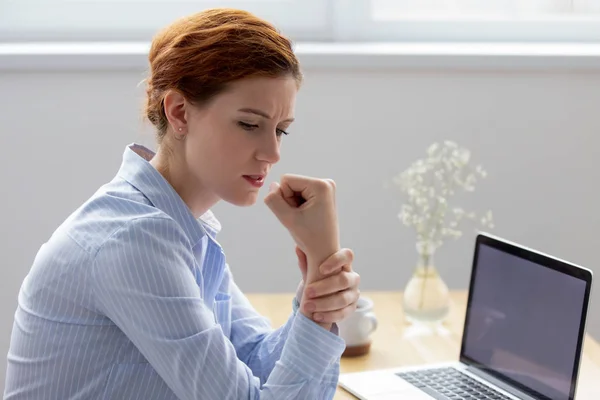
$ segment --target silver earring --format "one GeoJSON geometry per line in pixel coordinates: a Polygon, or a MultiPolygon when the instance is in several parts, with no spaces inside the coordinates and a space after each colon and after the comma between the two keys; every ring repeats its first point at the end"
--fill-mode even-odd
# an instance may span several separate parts
{"type": "MultiPolygon", "coordinates": [[[[175,135],[175,139],[182,141],[185,136],[185,134],[181,134],[179,135],[175,135]]],[[[183,128],[179,127],[178,130],[180,132],[182,132],[183,128]]]]}

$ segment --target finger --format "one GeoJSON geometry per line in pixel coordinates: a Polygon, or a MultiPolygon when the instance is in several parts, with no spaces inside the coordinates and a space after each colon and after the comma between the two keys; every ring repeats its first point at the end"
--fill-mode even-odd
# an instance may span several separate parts
{"type": "Polygon", "coordinates": [[[345,308],[356,302],[358,300],[359,294],[358,290],[348,290],[340,292],[331,295],[309,300],[304,303],[303,307],[306,312],[329,312],[345,308]]]}
{"type": "Polygon", "coordinates": [[[295,192],[302,192],[308,190],[309,186],[310,186],[311,182],[318,180],[318,179],[313,178],[305,176],[293,174],[284,174],[281,178],[281,182],[282,186],[286,186],[290,191],[295,192]]]}
{"type": "Polygon", "coordinates": [[[326,275],[332,274],[340,271],[344,269],[350,272],[351,267],[354,257],[353,250],[346,248],[344,248],[333,254],[328,258],[320,265],[319,270],[321,274],[326,275]]]}
{"type": "Polygon", "coordinates": [[[309,298],[316,298],[328,295],[354,287],[358,287],[360,280],[360,276],[355,272],[342,271],[341,273],[327,277],[321,280],[312,283],[306,288],[306,292],[309,298]]]}
{"type": "Polygon", "coordinates": [[[264,201],[267,206],[277,215],[289,208],[282,195],[282,191],[280,185],[276,182],[272,182],[269,189],[269,194],[265,197],[264,201]]]}
{"type": "Polygon", "coordinates": [[[355,311],[356,307],[356,303],[354,303],[342,309],[328,312],[319,312],[313,314],[313,319],[318,322],[329,323],[336,323],[341,321],[345,319],[349,316],[355,311]]]}
{"type": "Polygon", "coordinates": [[[283,198],[290,207],[296,208],[299,206],[298,201],[299,194],[291,187],[287,181],[282,178],[280,188],[283,198]]]}
{"type": "Polygon", "coordinates": [[[309,182],[307,178],[297,175],[286,174],[282,177],[281,182],[282,194],[287,203],[296,208],[302,204],[307,200],[309,187],[309,182]]]}
{"type": "Polygon", "coordinates": [[[350,271],[352,262],[354,257],[352,250],[344,248],[340,250],[332,255],[321,264],[319,268],[321,274],[327,275],[339,272],[342,270],[350,271]]]}
{"type": "Polygon", "coordinates": [[[303,199],[308,200],[312,198],[317,194],[329,191],[334,190],[334,185],[327,180],[314,178],[292,174],[284,174],[281,179],[281,185],[284,190],[284,196],[289,197],[300,195],[303,199]]]}

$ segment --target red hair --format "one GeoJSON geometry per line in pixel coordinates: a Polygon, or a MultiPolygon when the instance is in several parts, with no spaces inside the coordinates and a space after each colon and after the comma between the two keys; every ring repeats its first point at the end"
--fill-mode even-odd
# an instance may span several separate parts
{"type": "Polygon", "coordinates": [[[285,37],[271,24],[246,11],[226,8],[218,8],[203,11],[178,20],[154,36],[149,54],[150,72],[147,83],[146,116],[157,129],[159,144],[167,131],[168,124],[163,105],[163,100],[167,91],[173,89],[178,91],[189,101],[197,105],[201,105],[226,89],[228,83],[245,78],[259,76],[269,77],[292,76],[300,85],[302,78],[298,61],[293,51],[291,41],[285,37]]]}

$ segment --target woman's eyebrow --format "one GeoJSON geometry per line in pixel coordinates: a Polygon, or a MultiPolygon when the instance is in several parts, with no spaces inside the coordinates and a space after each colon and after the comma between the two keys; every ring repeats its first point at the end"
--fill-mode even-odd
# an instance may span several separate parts
{"type": "MultiPolygon", "coordinates": [[[[238,111],[258,115],[267,119],[272,119],[271,115],[270,117],[266,112],[256,109],[252,108],[243,108],[238,110],[238,111]]],[[[295,118],[291,117],[281,122],[293,122],[295,118]]]]}

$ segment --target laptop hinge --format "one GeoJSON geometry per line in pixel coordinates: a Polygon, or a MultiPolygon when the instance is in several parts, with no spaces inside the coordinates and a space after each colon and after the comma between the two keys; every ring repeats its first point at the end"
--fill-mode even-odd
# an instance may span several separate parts
{"type": "Polygon", "coordinates": [[[466,370],[470,373],[479,377],[484,380],[510,393],[520,399],[525,400],[539,400],[538,398],[534,397],[527,393],[518,389],[511,385],[506,383],[490,374],[471,365],[466,365],[466,370]]]}

